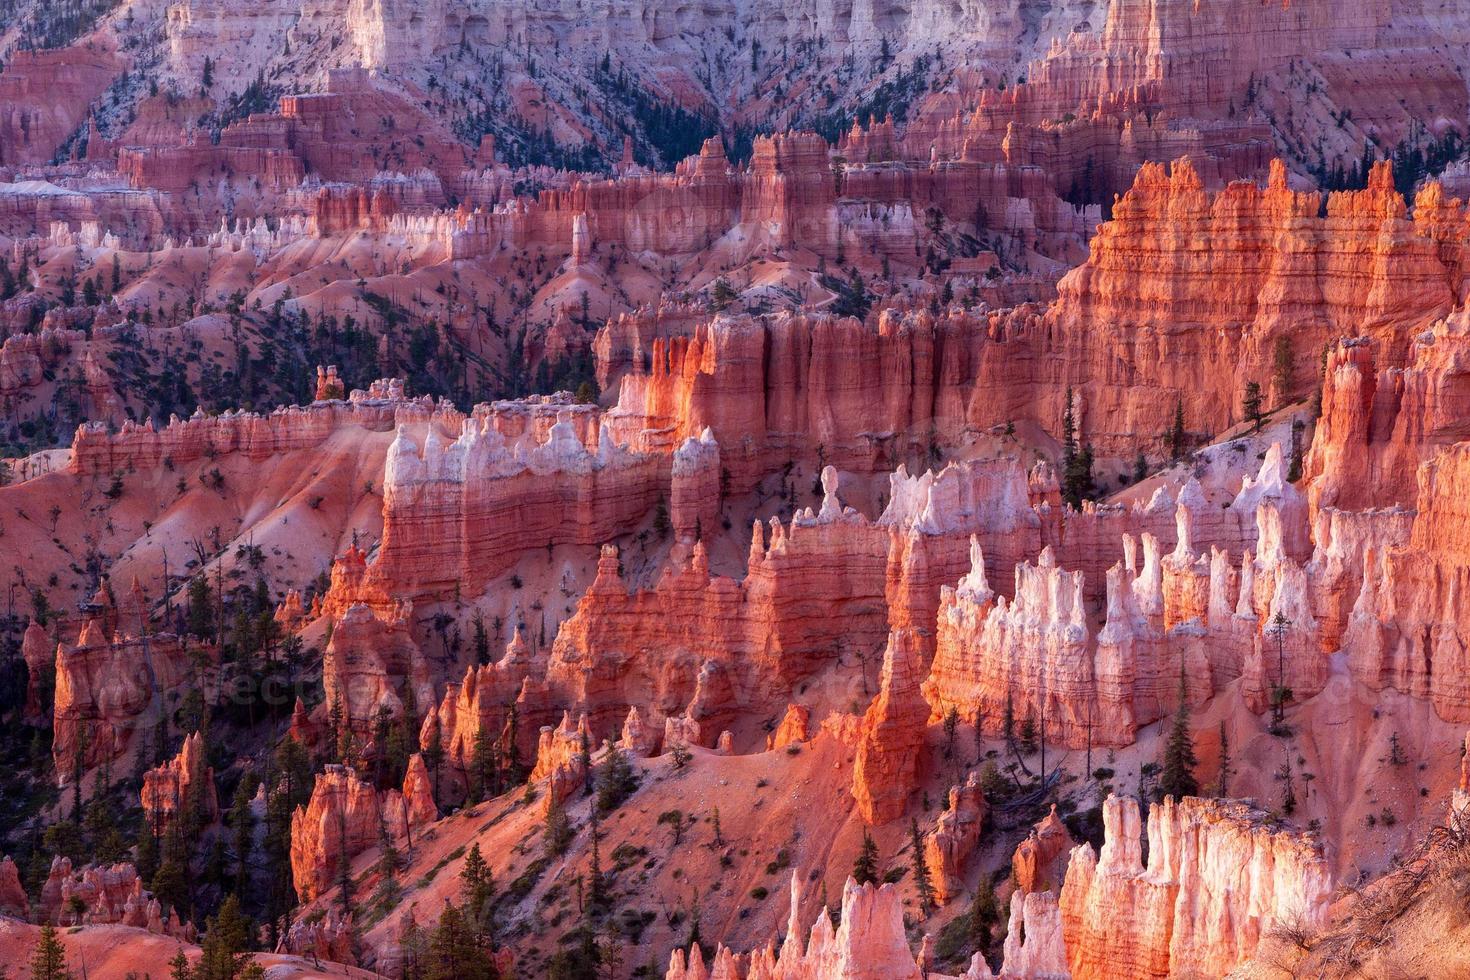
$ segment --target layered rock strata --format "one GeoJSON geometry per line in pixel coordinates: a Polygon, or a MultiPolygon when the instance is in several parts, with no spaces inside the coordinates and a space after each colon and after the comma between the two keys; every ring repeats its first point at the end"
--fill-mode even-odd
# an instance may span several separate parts
{"type": "Polygon", "coordinates": [[[1224,976],[1255,954],[1262,939],[1277,926],[1312,929],[1324,924],[1333,884],[1321,843],[1315,837],[1272,827],[1265,815],[1240,802],[1188,798],[1153,805],[1148,820],[1148,864],[1142,863],[1138,804],[1130,798],[1111,797],[1104,805],[1105,841],[1100,854],[1084,843],[1073,851],[1060,901],[1068,962],[1073,978],[1113,977],[1224,976]]]}

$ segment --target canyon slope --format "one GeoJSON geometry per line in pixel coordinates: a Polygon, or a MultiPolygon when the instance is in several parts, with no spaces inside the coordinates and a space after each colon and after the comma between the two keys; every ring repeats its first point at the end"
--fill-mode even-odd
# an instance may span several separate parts
{"type": "Polygon", "coordinates": [[[41,980],[92,974],[207,980],[289,977],[886,980],[1461,975],[1470,848],[1470,381],[1470,167],[1470,3],[1072,0],[819,4],[461,3],[12,1],[0,5],[0,947],[41,980]]]}

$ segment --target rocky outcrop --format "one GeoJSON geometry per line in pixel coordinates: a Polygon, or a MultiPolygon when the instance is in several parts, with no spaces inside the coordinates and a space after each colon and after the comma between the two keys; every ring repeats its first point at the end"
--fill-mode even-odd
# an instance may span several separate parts
{"type": "Polygon", "coordinates": [[[186,738],[179,752],[173,759],[145,773],[141,796],[144,817],[156,837],[161,838],[170,822],[184,814],[191,826],[207,826],[219,818],[219,810],[213,770],[206,761],[203,738],[196,732],[186,738]]]}
{"type": "Polygon", "coordinates": [[[1027,978],[1031,980],[1063,980],[1076,975],[1068,972],[1068,947],[1064,944],[1062,915],[1056,895],[1050,892],[1027,892],[1017,889],[1011,896],[1008,926],[1004,943],[1004,959],[1000,977],[1005,978],[1027,978]]]}
{"type": "Polygon", "coordinates": [[[45,50],[14,49],[0,74],[0,106],[6,107],[0,117],[0,167],[49,163],[63,142],[73,135],[86,120],[88,109],[127,64],[117,53],[97,42],[45,50]]]}
{"type": "Polygon", "coordinates": [[[417,731],[420,706],[432,704],[434,690],[428,664],[409,630],[406,608],[382,618],[365,604],[353,605],[335,622],[323,661],[324,712],[328,714],[338,711],[364,754],[383,750],[372,743],[381,719],[394,720],[402,718],[417,731]]]}
{"type": "Polygon", "coordinates": [[[337,907],[330,907],[322,918],[316,919],[309,917],[296,919],[281,937],[277,951],[318,958],[351,966],[356,966],[356,958],[353,952],[353,917],[350,913],[344,914],[337,907]]]}
{"type": "Polygon", "coordinates": [[[27,687],[24,717],[34,723],[43,721],[46,713],[43,701],[45,689],[54,683],[54,668],[55,646],[42,624],[32,620],[27,627],[22,639],[21,652],[27,671],[27,687]]]}
{"type": "Polygon", "coordinates": [[[1062,567],[1049,545],[1035,561],[1016,565],[1013,599],[994,593],[977,548],[972,570],[957,587],[941,589],[936,655],[923,689],[936,721],[950,711],[998,736],[1007,716],[1032,722],[1049,740],[1071,747],[1131,744],[1138,728],[1176,711],[1181,673],[1190,704],[1200,704],[1237,677],[1251,709],[1262,712],[1279,686],[1304,700],[1326,684],[1327,670],[1307,570],[1291,553],[1306,554],[1306,511],[1299,493],[1281,480],[1282,454],[1268,451],[1258,479],[1247,478],[1225,509],[1207,507],[1197,482],[1186,483],[1175,507],[1175,549],[1166,556],[1154,534],[1143,533],[1141,563],[1136,539],[1122,535],[1123,559],[1106,572],[1105,611],[1101,629],[1089,618],[1085,575],[1062,567]],[[1224,547],[1197,552],[1196,520],[1221,513],[1211,533],[1219,539],[1245,543],[1238,572],[1224,547]],[[1249,536],[1242,526],[1248,512],[1255,528],[1249,536]]]}
{"type": "Polygon", "coordinates": [[[538,733],[549,708],[532,678],[545,673],[546,657],[533,655],[518,626],[500,659],[488,665],[468,667],[461,682],[447,684],[440,703],[428,711],[420,730],[420,745],[426,752],[436,748],[443,753],[443,768],[439,776],[439,789],[446,799],[458,799],[468,786],[468,772],[478,743],[482,738],[504,758],[507,766],[518,768],[536,759],[538,733]]]}
{"type": "Polygon", "coordinates": [[[1371,690],[1392,688],[1429,701],[1440,717],[1459,724],[1470,720],[1470,694],[1463,681],[1467,664],[1465,646],[1459,637],[1470,614],[1463,606],[1470,565],[1460,529],[1468,518],[1464,495],[1470,484],[1470,443],[1459,443],[1438,453],[1418,468],[1417,508],[1407,542],[1395,545],[1393,537],[1378,542],[1368,539],[1360,553],[1362,575],[1341,638],[1352,675],[1371,690]]]}
{"type": "Polygon", "coordinates": [[[707,972],[700,947],[673,950],[665,980],[703,980],[707,977],[724,977],[730,980],[764,980],[778,976],[806,980],[920,980],[925,975],[908,945],[904,930],[903,909],[900,894],[894,885],[857,884],[849,878],[844,889],[840,927],[834,929],[827,909],[820,911],[804,943],[799,924],[800,889],[793,873],[788,930],[778,953],[772,944],[741,957],[720,945],[707,972]]]}
{"type": "Polygon", "coordinates": [[[810,736],[810,709],[804,705],[790,704],[777,727],[767,737],[767,750],[780,749],[806,741],[810,736]]]}
{"type": "Polygon", "coordinates": [[[1068,963],[1073,978],[1114,977],[1223,976],[1254,955],[1262,938],[1276,926],[1313,929],[1324,922],[1333,882],[1321,845],[1313,836],[1271,827],[1266,814],[1234,801],[1168,798],[1151,808],[1148,824],[1148,866],[1142,864],[1139,810],[1133,799],[1112,797],[1104,805],[1105,841],[1100,855],[1084,844],[1073,850],[1060,900],[1068,963]]]}
{"type": "Polygon", "coordinates": [[[29,916],[29,899],[20,880],[18,869],[11,857],[7,856],[0,860],[0,915],[8,915],[24,920],[29,916]]]}
{"type": "Polygon", "coordinates": [[[703,544],[696,544],[688,560],[666,572],[652,590],[629,593],[620,576],[616,551],[607,547],[600,558],[597,577],[556,639],[547,677],[588,711],[595,731],[606,731],[621,723],[630,705],[638,704],[654,725],[694,704],[694,715],[712,738],[740,712],[786,704],[794,683],[829,663],[846,648],[869,657],[886,634],[884,559],[888,534],[841,510],[821,516],[798,516],[789,527],[773,520],[767,545],[764,525],[757,523],[753,532],[748,575],[743,581],[711,576],[703,544]],[[746,693],[733,699],[715,696],[717,686],[746,693]],[[720,677],[739,677],[740,684],[721,683],[720,677]]]}
{"type": "Polygon", "coordinates": [[[462,418],[458,437],[448,441],[433,422],[415,432],[402,425],[389,452],[384,481],[384,534],[376,560],[359,569],[335,569],[326,605],[329,609],[364,600],[381,611],[397,598],[422,599],[478,594],[491,579],[508,571],[523,552],[558,544],[598,545],[637,525],[654,508],[670,483],[668,455],[630,452],[596,429],[594,411],[551,405],[549,427],[538,433],[534,417],[530,429],[505,434],[515,420],[491,414],[462,418]]]}
{"type": "Polygon", "coordinates": [[[59,779],[77,778],[76,763],[79,757],[84,768],[118,758],[127,748],[133,733],[142,725],[151,724],[163,693],[177,689],[192,669],[189,655],[178,638],[165,634],[144,639],[108,638],[97,621],[88,621],[82,628],[76,644],[61,643],[55,651],[55,693],[52,753],[59,779]]]}
{"type": "Polygon", "coordinates": [[[1238,397],[1248,379],[1269,385],[1278,338],[1284,338],[1293,359],[1287,391],[1267,394],[1278,405],[1305,396],[1316,352],[1337,337],[1367,332],[1390,350],[1402,350],[1410,338],[1452,310],[1462,292],[1463,268],[1457,252],[1441,248],[1442,223],[1411,221],[1386,164],[1377,166],[1365,191],[1323,196],[1289,189],[1284,167],[1276,165],[1266,188],[1239,181],[1211,195],[1188,160],[1167,168],[1146,163],[1093,242],[1088,261],[1058,282],[1058,301],[1042,315],[1021,309],[1004,315],[1006,343],[1016,351],[1006,362],[986,358],[978,383],[987,390],[1008,391],[1020,382],[1031,386],[1021,405],[990,397],[991,414],[971,420],[996,422],[1024,417],[1052,427],[1062,415],[1069,388],[1079,408],[1078,431],[1100,455],[1124,457],[1139,448],[1138,434],[1151,434],[1144,447],[1156,453],[1179,405],[1189,433],[1218,433],[1240,420],[1238,397]],[[1126,350],[1122,377],[1105,369],[1110,356],[1126,350]],[[1024,349],[1031,373],[1016,370],[1015,360],[1024,349]]]}
{"type": "Polygon", "coordinates": [[[311,901],[335,885],[354,857],[377,846],[385,839],[397,845],[412,842],[413,833],[438,817],[421,758],[416,764],[411,763],[403,790],[377,791],[347,766],[331,765],[317,775],[310,801],[292,813],[290,854],[293,883],[302,902],[311,901]]]}
{"type": "Polygon", "coordinates": [[[654,440],[668,451],[710,429],[718,446],[729,492],[741,493],[792,458],[815,458],[821,445],[824,460],[839,469],[872,472],[892,469],[905,460],[923,458],[935,441],[944,446],[959,438],[967,420],[972,380],[984,335],[978,324],[964,316],[903,315],[889,310],[876,326],[826,315],[784,313],[762,318],[723,316],[697,323],[692,336],[652,340],[651,365],[622,377],[617,406],[608,413],[608,424],[618,441],[654,440]]]}
{"type": "Polygon", "coordinates": [[[885,651],[879,692],[863,717],[853,774],[852,791],[863,819],[873,825],[886,823],[901,816],[918,771],[919,750],[922,746],[929,710],[920,692],[922,647],[915,631],[899,630],[891,634],[885,651]]]}
{"type": "Polygon", "coordinates": [[[424,418],[434,409],[430,399],[406,400],[400,382],[377,382],[367,390],[356,390],[350,400],[279,408],[267,415],[243,412],[227,412],[215,417],[199,412],[186,421],[173,416],[167,425],[156,428],[150,419],[141,424],[128,420],[114,433],[105,424],[89,422],[79,426],[73,440],[70,460],[72,472],[83,475],[112,474],[137,469],[151,470],[169,463],[176,465],[238,453],[252,460],[319,447],[332,433],[351,425],[374,431],[390,431],[401,411],[404,418],[424,418]]]}
{"type": "Polygon", "coordinates": [[[988,809],[977,773],[972,772],[964,784],[951,787],[946,808],[937,818],[935,828],[925,839],[926,866],[932,875],[936,901],[945,905],[963,891],[962,877],[965,863],[977,846],[988,809]]]}
{"type": "Polygon", "coordinates": [[[38,912],[43,922],[64,926],[120,924],[191,942],[195,939],[194,925],[181,919],[178,909],[169,909],[166,917],[158,900],[143,889],[141,880],[133,864],[89,865],[75,870],[69,858],[59,856],[53,859],[48,877],[42,888],[38,912]]]}
{"type": "Polygon", "coordinates": [[[531,781],[547,780],[547,808],[563,802],[586,785],[593,746],[585,714],[574,726],[569,713],[565,713],[558,727],[546,726],[541,728],[534,769],[530,776],[531,781]]]}
{"type": "Polygon", "coordinates": [[[1012,875],[1018,890],[1025,893],[1050,891],[1060,892],[1069,856],[1076,844],[1053,804],[1048,815],[1032,827],[1028,835],[1017,847],[1012,858],[1012,875]]]}

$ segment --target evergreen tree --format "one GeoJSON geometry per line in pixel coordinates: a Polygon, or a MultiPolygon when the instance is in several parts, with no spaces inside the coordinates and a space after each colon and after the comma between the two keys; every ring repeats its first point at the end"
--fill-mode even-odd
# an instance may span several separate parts
{"type": "Polygon", "coordinates": [[[1294,352],[1291,338],[1284,334],[1276,338],[1273,349],[1273,369],[1272,384],[1276,406],[1282,406],[1288,403],[1292,389],[1294,352]]]}
{"type": "Polygon", "coordinates": [[[639,780],[621,747],[615,744],[610,747],[598,774],[596,809],[599,816],[606,815],[616,809],[638,788],[639,780]]]}
{"type": "Polygon", "coordinates": [[[607,901],[606,885],[600,860],[600,824],[597,807],[593,807],[591,815],[590,832],[590,855],[588,905],[599,908],[605,906],[607,901]]]}
{"type": "Polygon", "coordinates": [[[1165,747],[1158,787],[1159,794],[1180,798],[1199,794],[1199,787],[1194,770],[1198,762],[1194,748],[1193,738],[1190,728],[1190,710],[1187,699],[1187,691],[1184,671],[1181,666],[1178,692],[1179,704],[1165,747]]]}
{"type": "Polygon", "coordinates": [[[968,916],[968,930],[972,951],[985,952],[990,944],[992,928],[999,920],[999,907],[990,875],[982,874],[968,916]]]}
{"type": "Polygon", "coordinates": [[[723,276],[718,278],[712,286],[711,295],[711,309],[715,312],[721,312],[727,309],[739,296],[723,276]]]}
{"type": "Polygon", "coordinates": [[[68,967],[64,948],[59,940],[55,929],[47,923],[42,928],[30,960],[30,980],[72,980],[72,975],[68,967]]]}
{"type": "Polygon", "coordinates": [[[183,918],[187,917],[189,905],[189,850],[180,827],[182,820],[174,820],[163,838],[162,858],[151,884],[151,889],[156,897],[165,908],[174,910],[183,918]]]}
{"type": "Polygon", "coordinates": [[[552,794],[549,800],[545,819],[544,842],[545,852],[548,857],[558,857],[565,853],[573,837],[572,829],[564,805],[552,794]]]}
{"type": "Polygon", "coordinates": [[[1185,428],[1182,397],[1177,398],[1172,425],[1167,440],[1169,444],[1172,460],[1177,461],[1182,458],[1185,452],[1187,436],[1185,428]]]}
{"type": "Polygon", "coordinates": [[[253,961],[248,951],[254,931],[254,923],[242,912],[237,896],[231,895],[225,899],[217,915],[208,921],[199,959],[194,965],[192,980],[239,980],[253,961]]]}
{"type": "Polygon", "coordinates": [[[482,666],[490,663],[490,644],[482,613],[477,611],[473,621],[473,645],[477,663],[482,666]]]}
{"type": "Polygon", "coordinates": [[[482,854],[480,846],[477,841],[468,852],[460,874],[464,910],[468,921],[482,937],[488,933],[493,904],[494,890],[493,873],[482,854]]]}
{"type": "Polygon", "coordinates": [[[921,911],[927,914],[928,910],[932,908],[935,894],[925,856],[923,838],[918,826],[916,818],[911,818],[911,825],[910,829],[911,843],[912,874],[916,890],[919,898],[921,911]]]}
{"type": "Polygon", "coordinates": [[[189,633],[196,637],[204,639],[214,635],[214,602],[207,578],[203,575],[198,575],[189,582],[187,604],[187,620],[189,633]]]}
{"type": "Polygon", "coordinates": [[[489,796],[496,795],[498,790],[497,781],[497,763],[495,757],[495,749],[487,731],[482,728],[477,731],[473,741],[469,768],[467,794],[470,803],[477,803],[489,796]]]}
{"type": "Polygon", "coordinates": [[[861,847],[852,869],[852,877],[857,884],[877,883],[878,879],[878,851],[876,842],[865,827],[863,834],[863,839],[861,847]]]}
{"type": "Polygon", "coordinates": [[[1263,417],[1262,412],[1263,399],[1259,383],[1254,381],[1248,381],[1245,386],[1242,401],[1242,409],[1245,419],[1251,422],[1254,429],[1259,429],[1263,417]]]}
{"type": "Polygon", "coordinates": [[[1218,797],[1227,797],[1229,793],[1230,778],[1233,774],[1233,768],[1229,740],[1224,721],[1219,723],[1219,735],[1220,753],[1219,772],[1214,795],[1218,797]]]}
{"type": "Polygon", "coordinates": [[[461,909],[451,903],[446,905],[427,943],[423,976],[424,980],[497,980],[498,973],[489,950],[480,940],[461,909]]]}

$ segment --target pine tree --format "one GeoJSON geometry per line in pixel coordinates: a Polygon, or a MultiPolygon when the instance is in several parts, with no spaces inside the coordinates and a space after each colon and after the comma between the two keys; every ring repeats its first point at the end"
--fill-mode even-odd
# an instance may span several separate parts
{"type": "Polygon", "coordinates": [[[248,952],[254,928],[252,921],[242,912],[237,896],[230,895],[225,899],[216,917],[209,919],[201,948],[201,955],[193,968],[193,980],[236,980],[243,975],[252,958],[248,952]]]}
{"type": "Polygon", "coordinates": [[[588,906],[603,907],[607,900],[606,887],[600,860],[600,824],[597,807],[593,807],[591,812],[590,835],[590,853],[588,906]]]}
{"type": "Polygon", "coordinates": [[[1183,457],[1186,446],[1186,436],[1182,398],[1176,398],[1176,405],[1172,425],[1168,437],[1168,441],[1172,460],[1177,461],[1183,457]]]}
{"type": "Polygon", "coordinates": [[[863,834],[863,839],[861,847],[852,869],[852,877],[857,884],[876,883],[878,879],[878,849],[875,841],[865,827],[863,834]]]}
{"type": "Polygon", "coordinates": [[[934,905],[934,890],[925,856],[923,837],[919,829],[916,817],[911,819],[910,831],[912,855],[912,873],[915,886],[919,898],[921,911],[925,913],[934,905]]]}
{"type": "Polygon", "coordinates": [[[1214,794],[1218,797],[1227,797],[1229,793],[1230,778],[1233,772],[1229,740],[1224,721],[1221,721],[1219,727],[1220,760],[1219,767],[1219,773],[1214,794]]]}
{"type": "Polygon", "coordinates": [[[347,715],[340,693],[336,693],[333,698],[328,717],[328,743],[329,761],[342,764],[352,764],[353,738],[350,719],[347,715]]]}
{"type": "Polygon", "coordinates": [[[562,803],[552,794],[549,800],[545,821],[544,838],[545,853],[548,858],[558,857],[565,853],[572,839],[573,834],[568,816],[562,803]]]}
{"type": "Polygon", "coordinates": [[[254,820],[250,808],[254,780],[247,777],[242,779],[236,790],[228,817],[229,823],[234,833],[234,841],[236,864],[236,893],[243,894],[249,882],[249,866],[250,854],[254,841],[254,820]]]}
{"type": "Polygon", "coordinates": [[[469,768],[467,792],[470,803],[477,803],[489,796],[494,796],[496,766],[493,747],[488,732],[482,728],[477,731],[473,741],[469,768]]]}
{"type": "Polygon", "coordinates": [[[488,930],[494,892],[493,872],[483,857],[479,843],[475,842],[469,851],[460,874],[462,895],[469,922],[474,925],[482,937],[488,930]]]}
{"type": "Polygon", "coordinates": [[[189,632],[196,637],[203,639],[211,636],[214,631],[214,602],[207,579],[203,574],[190,581],[188,589],[187,620],[189,632]]]}
{"type": "Polygon", "coordinates": [[[968,932],[972,950],[976,952],[985,952],[990,944],[992,929],[999,919],[999,908],[992,881],[988,874],[982,874],[968,915],[968,932]]]}
{"type": "Polygon", "coordinates": [[[1273,353],[1273,373],[1272,384],[1277,406],[1283,406],[1289,401],[1292,388],[1294,353],[1291,338],[1283,333],[1275,339],[1273,353]]]}
{"type": "Polygon", "coordinates": [[[1199,788],[1194,772],[1197,763],[1190,723],[1190,710],[1187,699],[1187,689],[1184,671],[1181,666],[1179,682],[1179,704],[1165,748],[1158,788],[1160,794],[1179,798],[1198,794],[1199,788]]]}
{"type": "Polygon", "coordinates": [[[482,666],[490,663],[490,644],[482,613],[477,610],[473,623],[473,645],[477,663],[482,666]]]}
{"type": "Polygon", "coordinates": [[[67,965],[64,947],[59,940],[55,929],[47,923],[42,928],[30,960],[30,980],[72,980],[72,975],[67,965]]]}
{"type": "Polygon", "coordinates": [[[1254,381],[1248,381],[1245,386],[1242,401],[1242,409],[1245,419],[1251,422],[1254,429],[1259,429],[1263,417],[1262,412],[1263,401],[1260,384],[1254,381]]]}
{"type": "Polygon", "coordinates": [[[614,744],[609,749],[602,765],[599,770],[597,782],[597,797],[595,808],[600,816],[610,813],[623,803],[638,788],[638,778],[626,756],[619,746],[614,744]]]}

